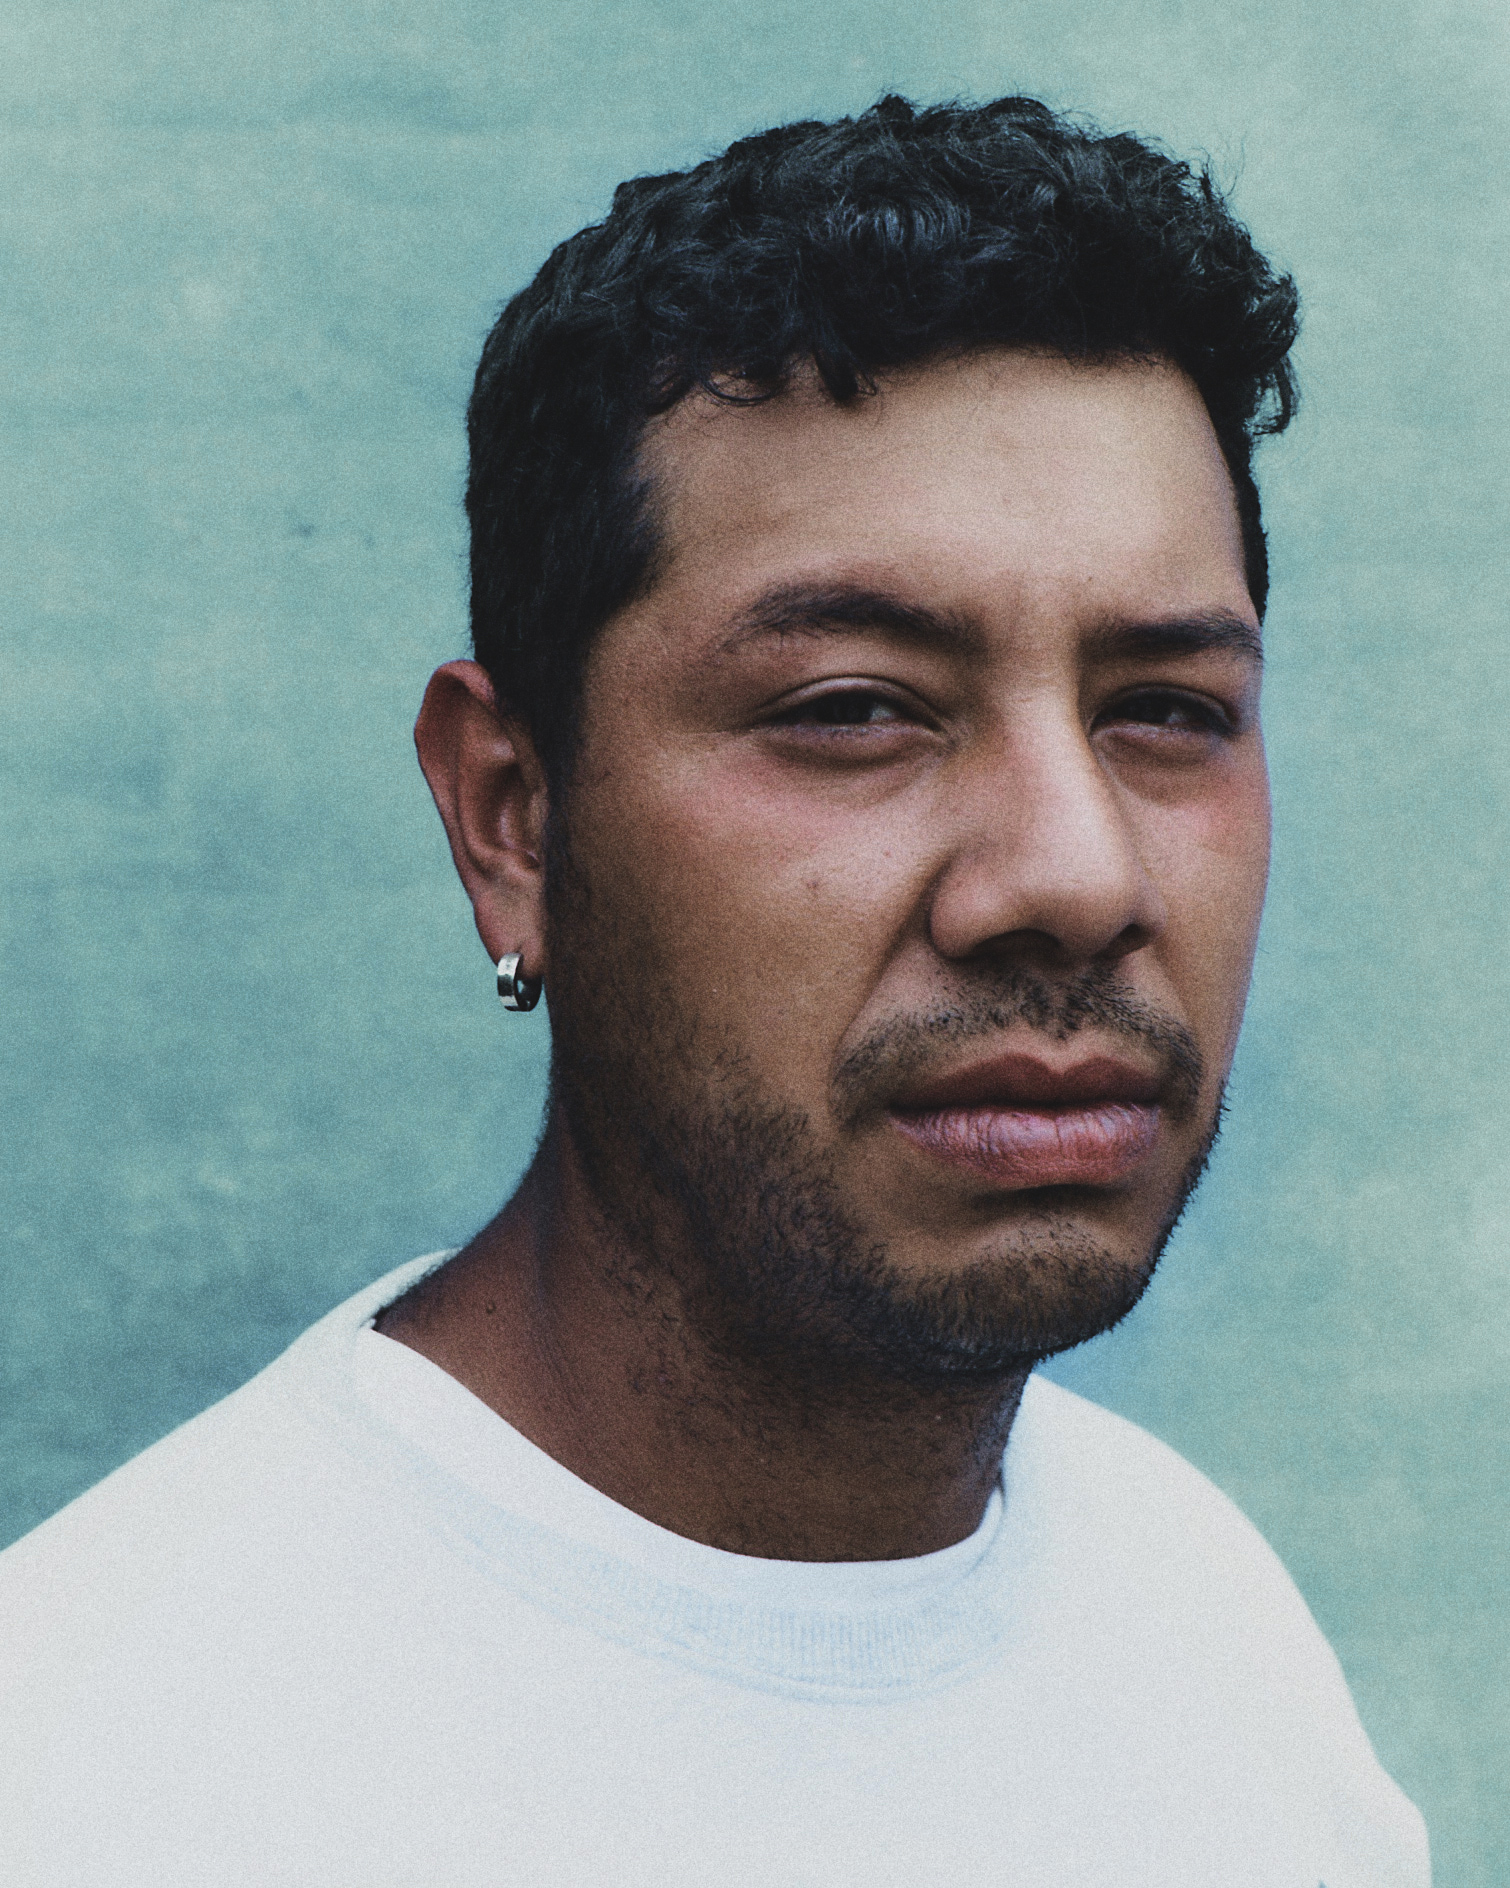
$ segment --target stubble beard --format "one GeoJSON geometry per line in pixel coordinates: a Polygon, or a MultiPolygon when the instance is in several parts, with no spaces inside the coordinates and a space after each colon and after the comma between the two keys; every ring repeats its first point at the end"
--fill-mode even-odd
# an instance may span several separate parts
{"type": "MultiPolygon", "coordinates": [[[[967,1392],[1019,1377],[1036,1363],[1113,1328],[1138,1302],[1205,1168],[1221,1126],[1220,1095],[1147,1250],[1131,1260],[1076,1221],[1072,1189],[1044,1189],[1029,1221],[1002,1235],[993,1249],[945,1276],[910,1276],[846,1206],[830,1157],[807,1115],[762,1093],[748,1055],[711,1034],[661,975],[654,939],[621,912],[606,921],[565,846],[557,842],[549,882],[553,935],[573,940],[570,954],[553,950],[551,1128],[569,1136],[627,1287],[643,1300],[647,1278],[674,1286],[680,1314],[707,1352],[746,1373],[798,1383],[823,1398],[877,1388],[967,1392]]],[[[835,1077],[837,1113],[852,1126],[877,1092],[948,1045],[990,1038],[1017,1023],[1060,1041],[1091,1025],[1156,1051],[1171,1074],[1171,1114],[1192,1113],[1201,1084],[1201,1059],[1188,1030],[1142,1006],[1104,969],[1057,982],[1020,966],[997,965],[961,976],[927,1015],[895,1019],[848,1056],[835,1077]]]]}

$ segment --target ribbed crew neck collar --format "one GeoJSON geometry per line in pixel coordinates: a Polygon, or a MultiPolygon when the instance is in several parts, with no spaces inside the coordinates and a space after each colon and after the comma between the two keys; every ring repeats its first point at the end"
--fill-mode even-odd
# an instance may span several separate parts
{"type": "Polygon", "coordinates": [[[765,1688],[811,1695],[875,1697],[935,1686],[963,1676],[994,1650],[1004,1634],[1002,1559],[1006,1527],[1002,1492],[994,1493],[979,1527],[968,1539],[934,1553],[902,1560],[818,1563],[764,1559],[727,1552],[677,1535],[613,1501],[539,1449],[438,1366],[370,1328],[378,1312],[445,1257],[442,1253],[400,1267],[328,1315],[286,1353],[288,1369],[340,1420],[352,1445],[403,1480],[406,1499],[492,1578],[621,1643],[765,1688]]]}

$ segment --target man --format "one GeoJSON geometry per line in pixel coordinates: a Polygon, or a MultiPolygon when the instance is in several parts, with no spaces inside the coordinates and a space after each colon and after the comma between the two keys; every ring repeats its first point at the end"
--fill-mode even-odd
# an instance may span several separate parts
{"type": "Polygon", "coordinates": [[[607,221],[562,245],[493,331],[470,412],[475,661],[445,664],[425,695],[417,743],[506,1006],[550,1001],[553,1088],[540,1150],[513,1200],[459,1255],[406,1265],[328,1316],[255,1382],[148,1452],[10,1552],[1,1596],[10,1636],[0,1877],[23,1883],[1040,1884],[1414,1888],[1428,1877],[1421,1822],[1374,1760],[1334,1660],[1281,1567],[1223,1496],[1150,1437],[1031,1375],[1036,1362],[1113,1326],[1137,1300],[1211,1150],[1243,1005],[1267,867],[1267,790],[1257,708],[1266,564],[1251,449],[1290,414],[1295,302],[1206,183],[1132,138],[1099,138],[1024,100],[923,112],[890,98],[857,120],[771,131],[686,174],[625,184],[607,221]]]}

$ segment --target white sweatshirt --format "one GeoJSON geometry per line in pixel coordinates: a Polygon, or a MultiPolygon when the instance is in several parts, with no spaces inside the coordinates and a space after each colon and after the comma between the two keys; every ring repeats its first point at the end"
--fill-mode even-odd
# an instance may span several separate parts
{"type": "Polygon", "coordinates": [[[763,1561],[691,1543],[614,1504],[537,1449],[437,1367],[368,1327],[434,1259],[400,1268],[324,1318],[254,1381],[138,1457],[0,1557],[0,1882],[14,1888],[814,1888],[1424,1888],[1429,1873],[1422,1820],[1375,1761],[1334,1658],[1279,1562],[1237,1510],[1190,1466],[1141,1430],[1045,1381],[1031,1379],[1004,1458],[1003,1487],[972,1539],[917,1560],[836,1564],[763,1561]]]}

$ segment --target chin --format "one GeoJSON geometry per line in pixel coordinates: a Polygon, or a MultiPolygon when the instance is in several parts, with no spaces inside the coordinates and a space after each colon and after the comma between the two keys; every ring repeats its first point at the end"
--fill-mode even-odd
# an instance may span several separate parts
{"type": "Polygon", "coordinates": [[[1079,1229],[1063,1227],[1050,1232],[1010,1237],[954,1274],[906,1280],[880,1266],[873,1282],[884,1289],[871,1304],[867,1330],[858,1330],[897,1373],[913,1378],[977,1379],[1023,1371],[1044,1358],[1072,1348],[1115,1327],[1140,1300],[1154,1273],[1158,1250],[1132,1258],[1079,1229]]]}

